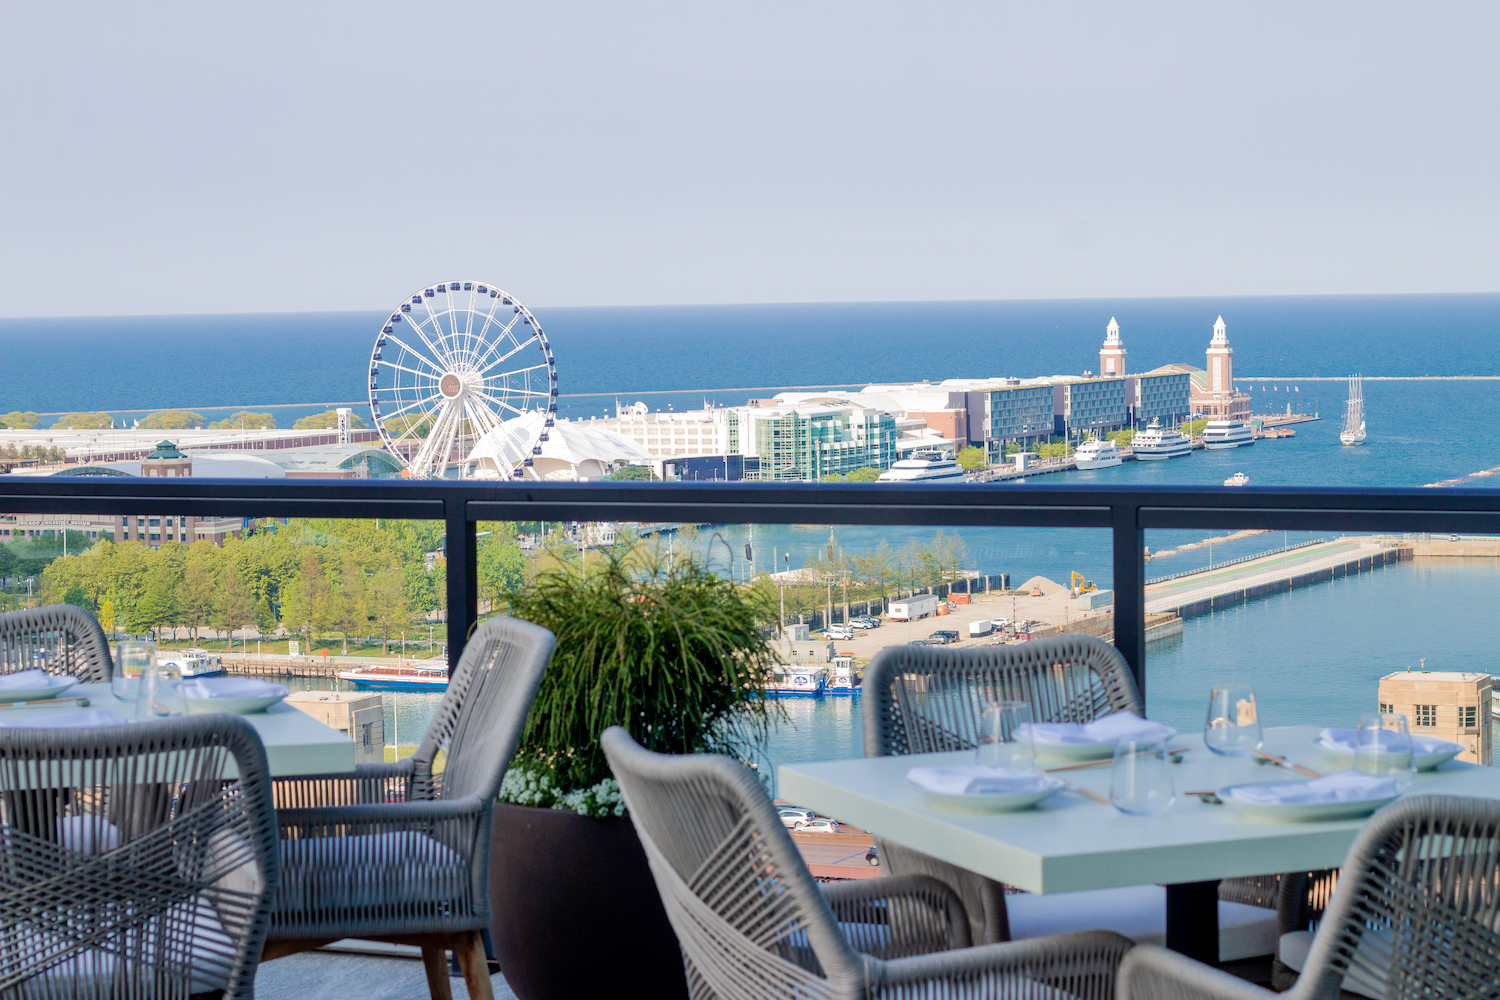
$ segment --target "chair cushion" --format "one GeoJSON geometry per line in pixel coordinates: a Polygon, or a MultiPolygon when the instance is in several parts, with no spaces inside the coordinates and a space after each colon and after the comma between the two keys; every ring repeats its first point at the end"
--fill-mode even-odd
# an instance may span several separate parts
{"type": "MultiPolygon", "coordinates": [[[[1387,994],[1385,976],[1361,965],[1381,968],[1384,964],[1384,957],[1380,956],[1362,940],[1357,956],[1364,960],[1348,971],[1341,984],[1342,990],[1375,1000],[1384,1000],[1387,994]]],[[[1300,930],[1283,934],[1279,939],[1277,956],[1281,963],[1300,974],[1303,970],[1315,936],[1314,931],[1300,930]]]]}
{"type": "Polygon", "coordinates": [[[430,903],[463,898],[469,889],[470,867],[461,855],[426,834],[410,830],[375,834],[281,840],[282,873],[276,909],[281,912],[387,906],[408,903],[430,903]]]}
{"type": "MultiPolygon", "coordinates": [[[[1142,944],[1165,945],[1165,887],[1146,885],[1043,895],[1013,894],[1005,896],[1012,940],[1019,940],[1092,929],[1112,930],[1142,944]]],[[[1274,954],[1276,949],[1277,915],[1275,910],[1231,902],[1219,901],[1219,961],[1226,962],[1274,954]]]]}

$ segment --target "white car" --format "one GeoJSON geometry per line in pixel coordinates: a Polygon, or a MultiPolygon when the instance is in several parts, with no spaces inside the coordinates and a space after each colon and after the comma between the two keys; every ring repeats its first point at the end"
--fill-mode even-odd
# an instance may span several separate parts
{"type": "Polygon", "coordinates": [[[812,822],[816,819],[816,815],[813,811],[793,806],[778,806],[777,810],[782,822],[785,827],[793,829],[799,829],[812,822]]]}
{"type": "Polygon", "coordinates": [[[839,832],[839,825],[835,820],[824,818],[818,818],[795,828],[797,832],[808,833],[830,833],[835,834],[839,832]]]}
{"type": "Polygon", "coordinates": [[[991,621],[992,625],[999,629],[1005,629],[1007,628],[1012,624],[1008,618],[998,618],[991,621]]]}
{"type": "Polygon", "coordinates": [[[854,629],[867,630],[878,628],[880,623],[877,619],[866,617],[851,618],[850,624],[854,629]]]}
{"type": "Polygon", "coordinates": [[[854,628],[848,624],[834,624],[823,630],[823,634],[826,638],[836,640],[852,640],[854,637],[854,628]]]}

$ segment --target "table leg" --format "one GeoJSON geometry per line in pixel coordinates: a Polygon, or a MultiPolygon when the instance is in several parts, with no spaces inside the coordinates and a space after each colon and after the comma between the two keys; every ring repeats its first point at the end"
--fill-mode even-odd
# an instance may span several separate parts
{"type": "Polygon", "coordinates": [[[1166,946],[1170,949],[1210,965],[1218,964],[1219,929],[1218,924],[1218,880],[1166,885],[1166,946]]]}

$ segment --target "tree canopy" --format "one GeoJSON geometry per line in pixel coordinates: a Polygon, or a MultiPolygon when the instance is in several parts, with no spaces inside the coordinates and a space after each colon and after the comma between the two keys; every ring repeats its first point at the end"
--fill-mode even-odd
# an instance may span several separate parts
{"type": "Polygon", "coordinates": [[[237,411],[229,417],[208,425],[216,429],[273,429],[278,426],[273,415],[268,413],[255,413],[248,411],[237,411]]]}
{"type": "Polygon", "coordinates": [[[974,471],[985,468],[988,463],[984,450],[974,446],[969,446],[959,451],[955,458],[958,465],[966,471],[974,471]]]}
{"type": "Polygon", "coordinates": [[[639,465],[626,465],[609,474],[605,479],[615,481],[657,481],[658,477],[649,466],[639,465]]]}
{"type": "MultiPolygon", "coordinates": [[[[338,417],[337,410],[329,410],[322,413],[307,416],[297,419],[293,424],[294,429],[332,429],[338,427],[338,417]]],[[[359,415],[350,413],[350,427],[360,429],[367,428],[366,424],[359,415]]]]}
{"type": "Polygon", "coordinates": [[[153,412],[139,422],[138,427],[142,429],[165,430],[196,429],[206,427],[207,419],[201,414],[191,411],[169,409],[153,412]]]}
{"type": "Polygon", "coordinates": [[[67,414],[60,418],[51,426],[55,429],[110,429],[113,425],[113,421],[109,414],[102,412],[75,412],[67,414]]]}
{"type": "Polygon", "coordinates": [[[0,428],[11,429],[38,429],[44,426],[39,415],[31,411],[13,411],[0,418],[0,428]]]}

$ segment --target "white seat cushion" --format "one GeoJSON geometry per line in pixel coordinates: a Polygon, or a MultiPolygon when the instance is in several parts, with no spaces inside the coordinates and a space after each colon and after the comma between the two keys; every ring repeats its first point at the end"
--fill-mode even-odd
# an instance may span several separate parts
{"type": "Polygon", "coordinates": [[[398,905],[404,903],[429,903],[462,898],[469,888],[470,867],[458,853],[428,835],[410,830],[377,834],[281,840],[282,869],[277,908],[281,912],[321,909],[325,907],[348,908],[398,905]]]}
{"type": "MultiPolygon", "coordinates": [[[[1012,940],[1019,940],[1093,929],[1111,930],[1142,944],[1165,945],[1166,892],[1163,886],[1149,885],[1042,895],[1022,894],[1005,896],[1012,940]]],[[[1275,910],[1231,902],[1219,901],[1219,961],[1226,962],[1274,954],[1276,950],[1277,915],[1275,910]]]]}
{"type": "MultiPolygon", "coordinates": [[[[1390,949],[1385,940],[1373,940],[1384,936],[1369,932],[1362,939],[1356,954],[1356,960],[1342,981],[1341,989],[1374,1000],[1383,1000],[1386,996],[1386,978],[1383,971],[1386,966],[1385,953],[1390,949]]],[[[1315,936],[1314,931],[1302,930],[1281,935],[1277,955],[1282,964],[1300,974],[1303,970],[1315,936]]]]}

